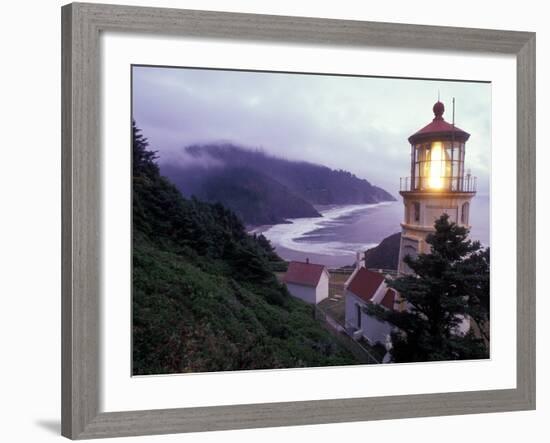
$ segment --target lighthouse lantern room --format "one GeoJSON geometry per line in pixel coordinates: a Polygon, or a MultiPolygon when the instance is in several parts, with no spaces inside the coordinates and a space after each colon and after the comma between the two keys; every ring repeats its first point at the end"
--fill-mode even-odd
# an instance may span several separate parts
{"type": "Polygon", "coordinates": [[[476,178],[471,176],[469,171],[465,172],[465,144],[471,135],[454,125],[454,98],[453,100],[453,123],[446,122],[443,117],[445,106],[438,100],[433,107],[434,118],[432,122],[409,137],[411,149],[411,166],[410,177],[401,178],[400,193],[403,198],[405,211],[401,239],[398,272],[403,273],[412,273],[403,259],[408,255],[414,257],[419,253],[429,253],[429,247],[426,242],[427,235],[434,230],[434,223],[443,213],[447,213],[452,221],[469,229],[470,203],[476,192],[476,178]]]}

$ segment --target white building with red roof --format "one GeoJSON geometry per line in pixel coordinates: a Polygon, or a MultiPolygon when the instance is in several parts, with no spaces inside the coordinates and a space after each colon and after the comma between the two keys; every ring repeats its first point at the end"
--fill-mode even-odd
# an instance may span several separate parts
{"type": "Polygon", "coordinates": [[[369,304],[376,304],[390,310],[394,310],[398,308],[398,297],[397,292],[393,289],[388,287],[385,281],[386,276],[381,273],[369,270],[362,266],[358,266],[345,284],[345,317],[346,329],[353,334],[355,338],[363,337],[373,344],[377,343],[386,344],[392,329],[391,325],[367,314],[365,307],[369,304]]]}
{"type": "Polygon", "coordinates": [[[291,295],[304,301],[311,304],[317,304],[328,297],[329,293],[329,274],[327,269],[324,265],[309,263],[309,259],[305,262],[291,261],[289,264],[288,269],[284,277],[284,281],[291,295]]]}

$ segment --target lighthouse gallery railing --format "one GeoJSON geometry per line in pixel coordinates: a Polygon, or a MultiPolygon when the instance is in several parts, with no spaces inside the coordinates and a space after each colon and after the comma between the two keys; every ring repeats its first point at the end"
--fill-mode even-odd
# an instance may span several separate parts
{"type": "Polygon", "coordinates": [[[433,177],[400,177],[400,191],[430,191],[465,192],[476,192],[477,188],[477,177],[469,175],[465,177],[451,176],[444,176],[440,177],[442,186],[437,188],[430,186],[430,181],[433,177]]]}

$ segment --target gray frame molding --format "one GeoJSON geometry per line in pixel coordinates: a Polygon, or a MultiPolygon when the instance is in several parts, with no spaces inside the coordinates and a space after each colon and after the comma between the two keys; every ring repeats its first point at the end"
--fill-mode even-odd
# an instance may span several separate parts
{"type": "Polygon", "coordinates": [[[385,419],[535,409],[535,33],[278,16],[74,3],[62,7],[62,435],[74,439],[329,423],[385,419]],[[364,398],[138,411],[104,412],[99,411],[99,359],[100,221],[99,76],[99,34],[103,31],[156,33],[229,39],[307,43],[360,47],[373,46],[511,54],[517,56],[517,250],[517,389],[364,398]]]}

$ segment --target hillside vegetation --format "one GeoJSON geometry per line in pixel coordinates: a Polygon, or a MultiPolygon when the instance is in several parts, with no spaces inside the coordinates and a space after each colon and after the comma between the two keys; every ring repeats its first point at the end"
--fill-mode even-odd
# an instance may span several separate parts
{"type": "Polygon", "coordinates": [[[304,162],[292,161],[271,156],[259,150],[251,150],[229,144],[193,145],[186,148],[184,158],[188,159],[179,163],[166,163],[161,165],[162,173],[171,179],[185,196],[195,196],[211,202],[220,202],[234,211],[245,223],[254,225],[279,223],[288,218],[309,217],[320,216],[313,205],[361,204],[395,200],[388,192],[346,171],[331,169],[325,166],[304,162]]]}
{"type": "Polygon", "coordinates": [[[242,220],[251,225],[274,224],[283,222],[286,218],[319,217],[319,212],[308,202],[301,197],[294,194],[285,186],[268,176],[252,169],[243,167],[232,167],[221,169],[204,181],[200,190],[196,192],[201,198],[211,202],[222,202],[224,206],[236,211],[242,220]]]}
{"type": "Polygon", "coordinates": [[[234,213],[223,206],[185,198],[169,180],[161,176],[153,152],[148,150],[147,141],[134,125],[133,132],[133,373],[137,375],[151,374],[340,365],[356,363],[352,355],[342,348],[314,319],[311,307],[291,297],[284,286],[277,282],[272,270],[283,263],[265,238],[247,235],[242,222],[234,213]]]}

